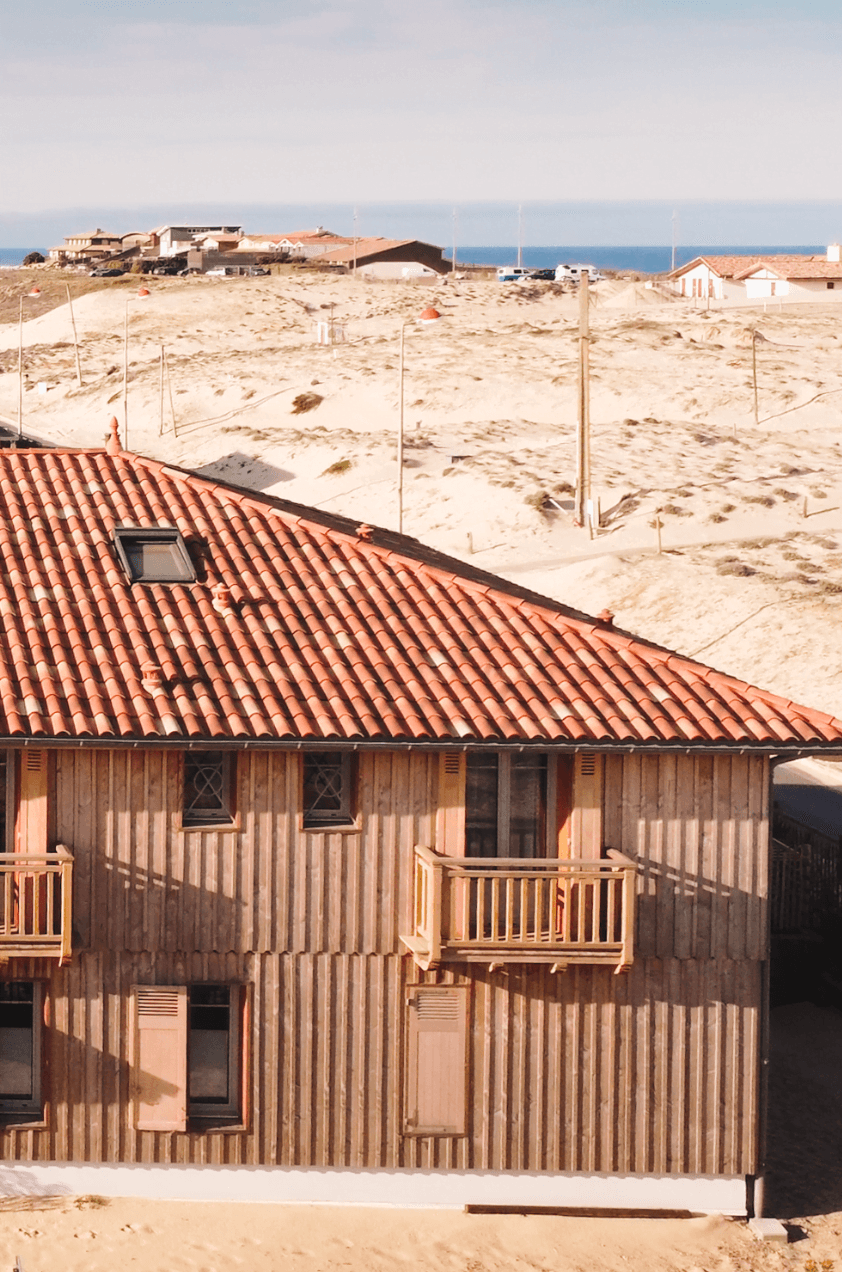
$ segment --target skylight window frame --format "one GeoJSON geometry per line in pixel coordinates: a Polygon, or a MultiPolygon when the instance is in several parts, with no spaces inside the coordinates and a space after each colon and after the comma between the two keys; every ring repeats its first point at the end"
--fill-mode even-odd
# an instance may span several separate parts
{"type": "Polygon", "coordinates": [[[151,527],[121,526],[115,528],[113,532],[114,545],[119,559],[130,585],[141,584],[158,584],[170,586],[182,586],[197,582],[197,575],[182,534],[176,527],[151,527]],[[165,544],[172,545],[176,557],[184,569],[184,578],[158,578],[135,574],[126,546],[133,541],[143,544],[165,544]]]}

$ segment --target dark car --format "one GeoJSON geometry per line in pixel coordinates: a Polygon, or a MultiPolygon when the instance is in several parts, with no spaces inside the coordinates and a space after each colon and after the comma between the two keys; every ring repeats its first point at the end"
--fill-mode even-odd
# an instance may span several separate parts
{"type": "Polygon", "coordinates": [[[249,276],[266,276],[270,274],[270,270],[266,268],[258,266],[255,266],[248,269],[249,276]]]}
{"type": "Polygon", "coordinates": [[[126,271],[120,268],[106,267],[99,267],[90,271],[90,277],[115,277],[124,275],[126,271]]]}

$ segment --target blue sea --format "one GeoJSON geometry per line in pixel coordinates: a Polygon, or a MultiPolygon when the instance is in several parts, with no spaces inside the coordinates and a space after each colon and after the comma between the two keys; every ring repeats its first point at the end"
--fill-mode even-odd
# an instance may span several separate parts
{"type": "Polygon", "coordinates": [[[46,257],[48,249],[28,247],[24,248],[16,248],[0,248],[0,266],[17,266],[21,265],[24,257],[32,251],[38,251],[46,257]]]}
{"type": "MultiPolygon", "coordinates": [[[[555,245],[551,246],[523,246],[522,250],[522,264],[527,267],[551,268],[560,263],[575,264],[588,264],[600,269],[625,270],[658,275],[671,270],[672,246],[555,245]]],[[[677,268],[701,255],[711,254],[724,255],[825,254],[826,245],[705,245],[681,246],[676,248],[675,263],[677,268]]],[[[517,263],[517,246],[457,246],[457,262],[508,267],[517,263]]]]}

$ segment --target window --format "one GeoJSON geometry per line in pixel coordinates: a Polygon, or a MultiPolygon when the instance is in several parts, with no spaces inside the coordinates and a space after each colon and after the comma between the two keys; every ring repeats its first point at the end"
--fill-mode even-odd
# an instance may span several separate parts
{"type": "Polygon", "coordinates": [[[32,981],[0,982],[0,1116],[14,1114],[41,1114],[40,1091],[40,984],[32,981]]]}
{"type": "Polygon", "coordinates": [[[827,289],[834,289],[835,287],[835,282],[833,281],[828,281],[827,284],[827,289]]]}
{"type": "Polygon", "coordinates": [[[133,1124],[137,1130],[186,1131],[190,1117],[210,1128],[213,1123],[240,1124],[246,1119],[244,1077],[247,1073],[248,994],[246,985],[194,984],[190,986],[135,986],[130,1053],[131,1057],[133,1124]]]}
{"type": "Polygon", "coordinates": [[[236,1118],[239,1111],[239,1057],[237,1012],[232,1009],[232,989],[226,985],[192,985],[189,992],[188,1085],[188,1104],[190,1117],[236,1118]]]}
{"type": "Polygon", "coordinates": [[[179,531],[173,528],[148,529],[128,528],[118,528],[113,532],[117,554],[131,583],[142,582],[179,583],[196,581],[195,571],[182,536],[179,531]]]}
{"type": "Polygon", "coordinates": [[[350,752],[331,751],[305,752],[303,764],[303,823],[305,828],[324,828],[354,825],[354,816],[352,794],[352,757],[350,752]]]}
{"type": "Polygon", "coordinates": [[[235,818],[234,777],[236,766],[234,758],[230,752],[218,751],[189,751],[184,756],[184,783],[182,813],[182,825],[194,827],[232,824],[235,818]]]}
{"type": "Polygon", "coordinates": [[[472,857],[514,857],[533,858],[547,855],[547,755],[542,753],[493,753],[471,752],[467,756],[465,807],[465,855],[472,857]]]}

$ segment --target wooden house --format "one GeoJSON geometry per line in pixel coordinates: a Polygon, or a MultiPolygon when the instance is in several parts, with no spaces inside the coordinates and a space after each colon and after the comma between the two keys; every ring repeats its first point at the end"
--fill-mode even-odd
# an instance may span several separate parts
{"type": "Polygon", "coordinates": [[[101,1193],[443,1205],[641,1206],[746,1213],[748,1183],[762,1175],[764,1045],[768,975],[769,775],[772,757],[842,750],[842,725],[621,631],[388,532],[211,481],[120,449],[115,427],[104,449],[0,452],[0,715],[5,851],[0,856],[0,1142],[14,1186],[101,1193]]]}

